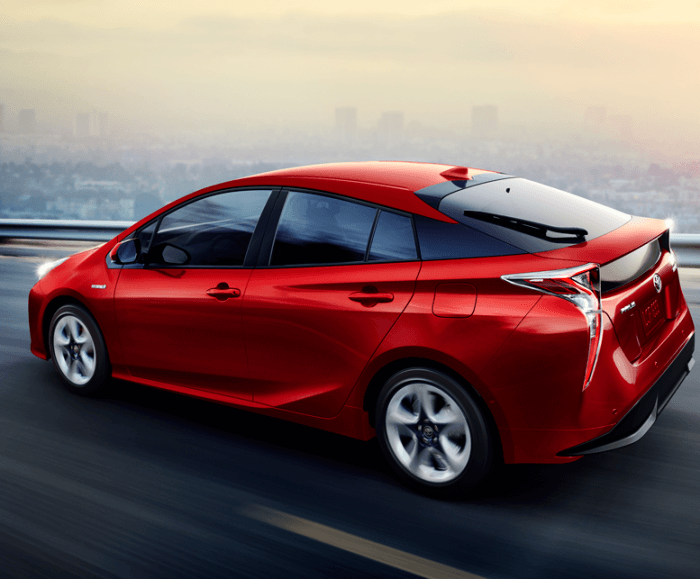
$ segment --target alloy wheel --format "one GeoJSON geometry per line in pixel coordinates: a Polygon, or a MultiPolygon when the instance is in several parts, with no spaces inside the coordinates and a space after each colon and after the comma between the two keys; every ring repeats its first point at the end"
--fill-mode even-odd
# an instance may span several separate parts
{"type": "Polygon", "coordinates": [[[455,399],[442,389],[429,382],[417,381],[401,387],[392,395],[388,403],[384,425],[387,439],[390,448],[397,461],[414,476],[423,481],[431,483],[444,483],[454,480],[463,472],[469,461],[472,451],[472,438],[468,422],[464,412],[455,399]]]}
{"type": "Polygon", "coordinates": [[[54,327],[53,334],[54,355],[59,369],[66,379],[76,386],[82,386],[88,383],[95,373],[97,362],[95,343],[93,337],[85,324],[78,318],[72,315],[65,315],[58,319],[54,327]]]}

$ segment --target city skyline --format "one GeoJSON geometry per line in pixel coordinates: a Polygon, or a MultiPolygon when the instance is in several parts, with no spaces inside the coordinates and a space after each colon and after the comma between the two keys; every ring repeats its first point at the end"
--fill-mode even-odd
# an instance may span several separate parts
{"type": "MultiPolygon", "coordinates": [[[[501,135],[506,136],[514,130],[525,132],[529,131],[535,137],[540,129],[548,129],[546,125],[542,126],[504,123],[499,122],[500,108],[493,104],[474,105],[460,119],[441,125],[426,125],[421,119],[408,117],[400,110],[382,111],[377,115],[372,115],[355,106],[335,107],[330,117],[321,110],[312,128],[320,134],[332,130],[342,143],[351,144],[357,140],[358,130],[363,131],[371,130],[382,139],[397,143],[402,140],[407,128],[417,126],[451,130],[460,136],[490,137],[501,135]]],[[[113,118],[103,109],[64,111],[59,117],[47,116],[45,110],[8,108],[0,99],[0,132],[23,134],[42,133],[46,134],[71,133],[77,137],[105,137],[111,135],[113,118]]],[[[588,106],[577,122],[573,118],[566,130],[560,130],[560,136],[576,134],[630,140],[633,135],[634,124],[631,116],[622,114],[606,115],[606,106],[588,106]]],[[[238,127],[242,131],[250,130],[255,131],[271,125],[263,122],[258,125],[250,124],[238,127]]],[[[130,133],[149,133],[121,126],[114,133],[126,136],[130,133]]],[[[176,129],[163,133],[170,136],[179,134],[176,129]]],[[[294,128],[294,124],[288,125],[281,123],[278,128],[294,128]]]]}
{"type": "Polygon", "coordinates": [[[444,0],[427,5],[413,1],[361,2],[345,8],[309,0],[293,5],[267,0],[251,6],[215,1],[202,6],[178,0],[164,5],[153,3],[66,0],[31,3],[9,0],[3,6],[0,27],[0,100],[5,104],[5,125],[20,108],[41,111],[37,119],[39,130],[47,118],[72,130],[75,113],[98,108],[109,111],[112,130],[145,132],[208,131],[224,128],[282,127],[301,132],[331,125],[335,108],[349,105],[358,108],[357,127],[375,123],[385,111],[402,111],[407,126],[412,120],[431,127],[460,129],[469,124],[472,107],[489,104],[499,107],[498,126],[569,133],[580,129],[582,115],[588,106],[604,106],[620,127],[633,125],[636,138],[657,141],[660,146],[700,151],[700,120],[694,98],[700,81],[687,70],[697,49],[700,9],[697,2],[672,1],[659,8],[649,1],[569,2],[539,1],[535,7],[510,0],[497,0],[487,11],[475,3],[444,0]]]}

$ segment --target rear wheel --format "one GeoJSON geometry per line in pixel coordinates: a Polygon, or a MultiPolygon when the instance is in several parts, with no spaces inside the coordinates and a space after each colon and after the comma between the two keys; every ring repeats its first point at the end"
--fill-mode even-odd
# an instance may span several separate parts
{"type": "Polygon", "coordinates": [[[475,486],[489,472],[493,459],[493,442],[485,420],[477,404],[470,394],[449,376],[429,368],[413,368],[400,371],[390,378],[379,393],[376,412],[378,439],[383,452],[396,472],[403,481],[421,490],[437,494],[450,494],[462,492],[475,486]]]}
{"type": "Polygon", "coordinates": [[[109,362],[106,348],[100,331],[93,317],[81,306],[71,304],[63,306],[57,310],[52,319],[49,332],[49,344],[54,365],[64,382],[71,391],[83,395],[94,395],[105,387],[109,373],[109,362]]]}

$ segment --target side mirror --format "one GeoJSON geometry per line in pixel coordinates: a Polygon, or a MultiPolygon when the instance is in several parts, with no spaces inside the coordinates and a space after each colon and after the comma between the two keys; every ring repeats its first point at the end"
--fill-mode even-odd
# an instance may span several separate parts
{"type": "Polygon", "coordinates": [[[137,239],[127,239],[116,246],[111,253],[111,259],[116,263],[123,265],[131,264],[137,262],[141,254],[140,247],[140,241],[137,239]]]}

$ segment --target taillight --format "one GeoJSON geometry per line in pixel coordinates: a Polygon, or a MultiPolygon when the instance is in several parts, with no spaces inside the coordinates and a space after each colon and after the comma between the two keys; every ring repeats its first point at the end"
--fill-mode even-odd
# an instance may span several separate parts
{"type": "Polygon", "coordinates": [[[662,249],[664,249],[669,252],[670,256],[670,262],[672,269],[672,271],[676,272],[678,266],[677,257],[671,246],[670,237],[670,229],[669,227],[659,239],[660,244],[662,249]]]}
{"type": "Polygon", "coordinates": [[[564,299],[574,304],[585,316],[589,330],[589,346],[587,362],[583,386],[583,391],[587,388],[592,377],[602,342],[602,319],[600,277],[600,269],[598,264],[590,263],[584,266],[558,270],[504,275],[500,277],[504,280],[515,285],[529,288],[564,299]]]}
{"type": "Polygon", "coordinates": [[[677,257],[675,253],[672,249],[669,241],[669,248],[670,262],[672,269],[674,273],[677,269],[678,262],[677,261],[677,257]]]}

